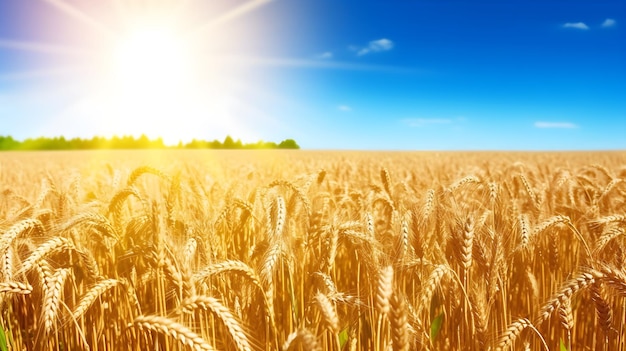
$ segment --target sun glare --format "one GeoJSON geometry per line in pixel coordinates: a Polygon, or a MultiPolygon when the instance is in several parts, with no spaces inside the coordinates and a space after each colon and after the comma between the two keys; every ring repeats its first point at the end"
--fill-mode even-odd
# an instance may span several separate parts
{"type": "Polygon", "coordinates": [[[193,123],[192,119],[199,118],[197,111],[190,111],[194,105],[192,98],[196,92],[194,84],[194,76],[200,73],[194,65],[194,57],[183,36],[167,25],[143,25],[132,29],[126,34],[120,36],[111,53],[107,78],[108,84],[109,105],[113,108],[111,124],[121,126],[135,134],[139,132],[163,136],[168,142],[174,142],[176,138],[184,138],[175,126],[175,121],[189,125],[193,123]]]}
{"type": "Polygon", "coordinates": [[[121,39],[114,52],[114,76],[121,88],[135,94],[158,95],[162,92],[175,91],[185,87],[189,79],[188,71],[191,62],[188,50],[180,38],[171,29],[163,27],[149,27],[132,31],[128,37],[121,39]]]}
{"type": "Polygon", "coordinates": [[[201,0],[194,2],[169,2],[119,1],[101,2],[111,6],[112,12],[98,12],[96,5],[75,4],[62,0],[43,0],[67,19],[72,19],[77,32],[62,32],[70,46],[14,40],[0,40],[0,45],[13,49],[66,57],[68,66],[77,70],[64,84],[75,83],[78,94],[47,128],[51,130],[60,125],[57,120],[80,128],[84,133],[108,136],[145,134],[151,137],[162,137],[169,144],[200,138],[221,137],[226,134],[242,135],[255,133],[248,123],[254,118],[264,118],[265,114],[253,104],[257,101],[248,97],[259,96],[255,85],[259,78],[248,74],[247,68],[256,62],[254,56],[246,57],[250,39],[262,34],[253,31],[254,25],[232,21],[270,2],[269,0],[251,0],[240,2],[220,13],[220,7],[201,0]],[[208,19],[199,18],[205,12],[208,19]]]}

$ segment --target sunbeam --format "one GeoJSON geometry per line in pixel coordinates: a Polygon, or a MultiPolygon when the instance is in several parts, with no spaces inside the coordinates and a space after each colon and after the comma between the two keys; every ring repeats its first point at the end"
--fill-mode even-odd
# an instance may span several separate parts
{"type": "Polygon", "coordinates": [[[68,74],[75,74],[81,71],[79,68],[74,66],[70,66],[66,67],[61,67],[45,69],[37,69],[21,71],[17,71],[5,73],[0,73],[0,80],[6,81],[10,80],[14,81],[25,80],[33,80],[42,78],[59,77],[67,77],[68,74]]]}
{"type": "Polygon", "coordinates": [[[195,37],[205,35],[211,30],[220,25],[232,20],[269,3],[274,0],[251,0],[221,15],[220,16],[205,23],[189,34],[195,37]]]}
{"type": "Polygon", "coordinates": [[[88,50],[51,44],[34,42],[22,41],[14,40],[0,39],[0,48],[4,48],[14,50],[26,51],[42,53],[49,54],[56,54],[78,56],[83,56],[89,54],[88,50]]]}
{"type": "Polygon", "coordinates": [[[39,0],[48,4],[72,18],[79,21],[103,35],[109,38],[113,38],[115,35],[113,31],[108,28],[103,24],[90,16],[81,11],[75,7],[63,1],[59,0],[39,0]]]}
{"type": "Polygon", "coordinates": [[[239,56],[225,56],[217,58],[221,61],[235,66],[242,67],[262,66],[271,67],[285,67],[302,68],[339,70],[356,71],[364,71],[396,73],[417,73],[424,74],[429,72],[424,70],[420,70],[403,67],[385,65],[365,64],[337,61],[327,61],[282,57],[239,56]]]}

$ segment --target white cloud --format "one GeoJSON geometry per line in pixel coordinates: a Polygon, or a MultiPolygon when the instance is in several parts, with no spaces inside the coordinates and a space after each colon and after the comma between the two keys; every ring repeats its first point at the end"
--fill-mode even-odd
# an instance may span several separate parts
{"type": "Polygon", "coordinates": [[[348,112],[352,111],[352,108],[350,106],[346,105],[340,105],[336,108],[340,111],[344,112],[348,112]]]}
{"type": "Polygon", "coordinates": [[[548,129],[548,128],[555,129],[573,129],[578,128],[578,125],[568,122],[551,122],[539,121],[534,123],[535,128],[539,128],[548,129]]]}
{"type": "Polygon", "coordinates": [[[389,50],[393,48],[394,44],[391,40],[384,38],[381,39],[373,41],[370,42],[369,47],[374,51],[384,51],[389,50]]]}
{"type": "Polygon", "coordinates": [[[581,22],[571,23],[573,22],[568,22],[563,25],[564,28],[574,28],[584,30],[588,30],[589,28],[585,23],[581,22]]]}
{"type": "Polygon", "coordinates": [[[608,18],[602,23],[602,27],[605,28],[612,27],[616,25],[616,20],[608,18]]]}
{"type": "Polygon", "coordinates": [[[390,40],[385,38],[381,38],[381,39],[370,41],[368,45],[364,47],[352,46],[349,47],[351,50],[356,51],[358,56],[362,56],[370,53],[377,52],[388,51],[394,48],[394,42],[390,40]]]}
{"type": "Polygon", "coordinates": [[[446,125],[451,124],[455,121],[451,119],[437,118],[407,118],[402,120],[403,123],[410,127],[422,127],[432,125],[446,125]]]}
{"type": "Polygon", "coordinates": [[[316,55],[318,56],[315,56],[319,59],[331,59],[333,57],[333,53],[329,51],[316,55]]]}

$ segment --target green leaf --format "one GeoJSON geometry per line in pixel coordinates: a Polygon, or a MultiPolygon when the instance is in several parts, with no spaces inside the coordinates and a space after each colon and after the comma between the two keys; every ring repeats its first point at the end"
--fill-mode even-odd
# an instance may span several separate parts
{"type": "Polygon", "coordinates": [[[8,349],[6,337],[5,333],[1,325],[0,326],[0,351],[8,351],[8,349]]]}
{"type": "Polygon", "coordinates": [[[444,317],[444,313],[442,312],[432,320],[431,325],[430,336],[431,342],[435,341],[441,329],[443,322],[444,317]]]}
{"type": "Polygon", "coordinates": [[[340,332],[338,336],[340,344],[340,346],[343,350],[343,347],[347,344],[349,337],[348,332],[348,328],[345,328],[340,332]]]}
{"type": "Polygon", "coordinates": [[[564,343],[562,338],[560,338],[560,351],[568,351],[568,350],[565,344],[564,343]]]}

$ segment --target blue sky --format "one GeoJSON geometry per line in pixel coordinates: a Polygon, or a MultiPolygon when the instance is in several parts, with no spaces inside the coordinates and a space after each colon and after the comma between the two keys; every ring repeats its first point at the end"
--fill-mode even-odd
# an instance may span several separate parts
{"type": "MultiPolygon", "coordinates": [[[[22,138],[44,135],[82,136],[143,133],[166,137],[166,141],[222,138],[228,133],[245,141],[295,139],[306,149],[477,150],[545,150],[626,149],[626,1],[349,1],[345,0],[253,1],[187,1],[185,7],[172,0],[162,0],[157,7],[133,0],[102,1],[88,0],[1,0],[0,5],[0,133],[22,138]],[[143,74],[126,73],[113,84],[109,61],[118,42],[128,42],[141,20],[150,16],[174,24],[176,36],[192,37],[188,57],[167,55],[179,46],[147,47],[156,57],[138,54],[140,65],[122,65],[143,74]],[[191,79],[178,79],[181,71],[180,64],[191,79]]],[[[140,41],[130,41],[134,46],[143,47],[140,41]]]]}

